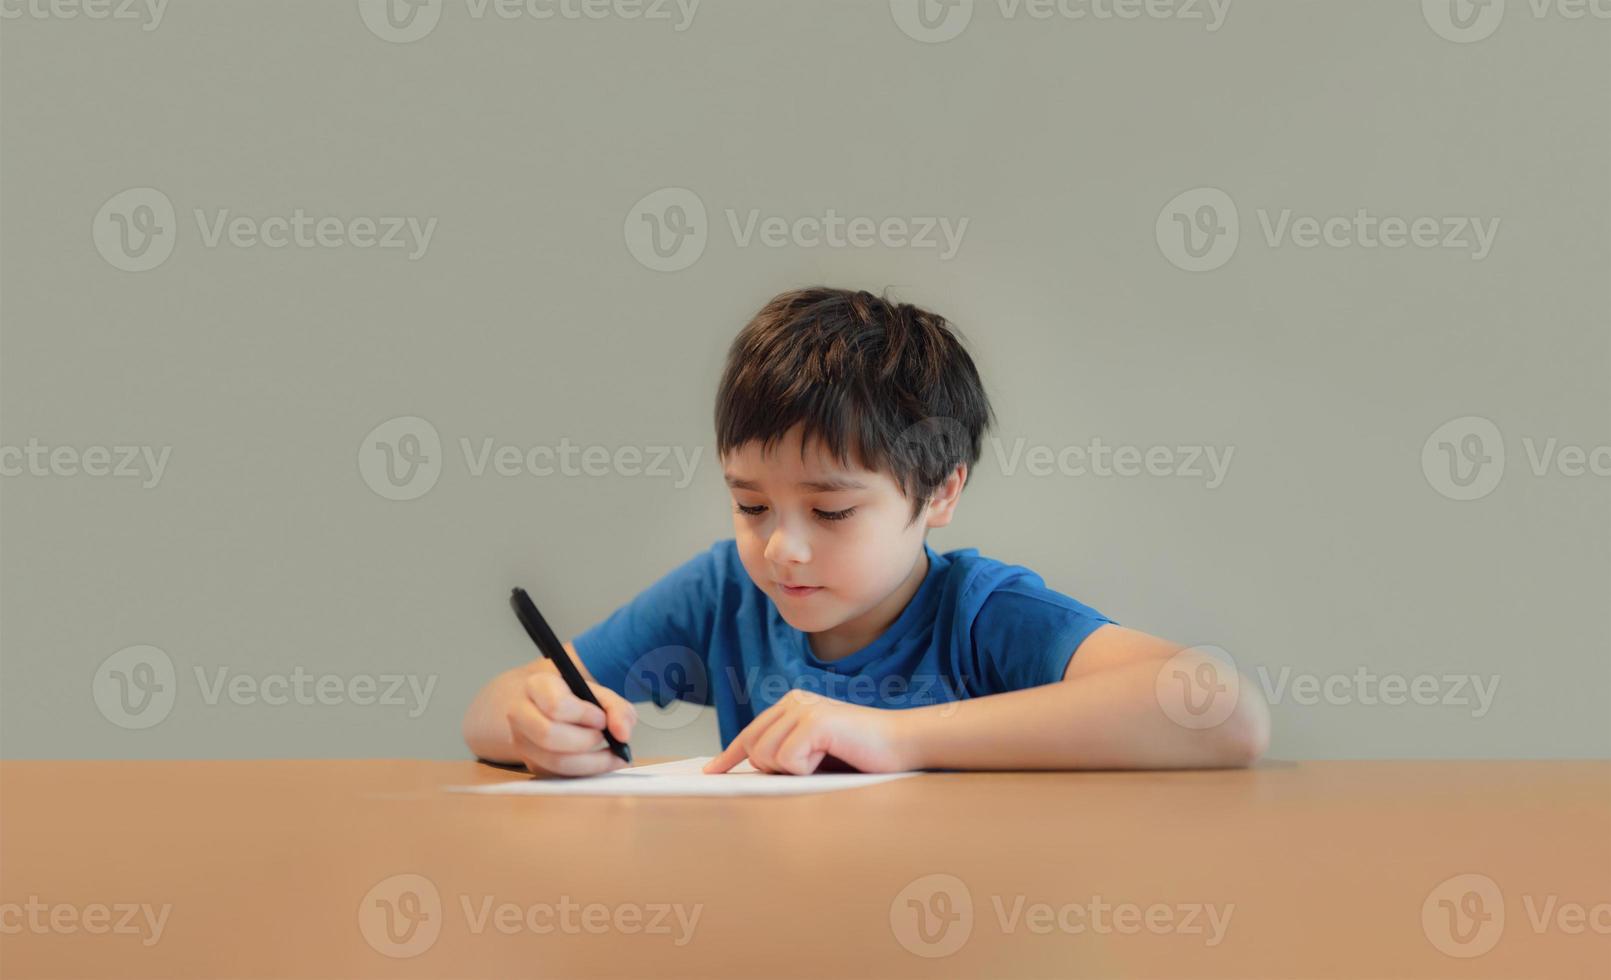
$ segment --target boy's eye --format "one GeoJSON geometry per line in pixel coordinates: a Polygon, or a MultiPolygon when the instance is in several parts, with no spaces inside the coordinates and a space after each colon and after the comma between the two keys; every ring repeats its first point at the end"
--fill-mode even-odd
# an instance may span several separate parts
{"type": "MultiPolygon", "coordinates": [[[[837,511],[830,511],[814,510],[819,519],[826,521],[839,521],[851,517],[857,508],[852,507],[837,511]]],[[[737,510],[748,516],[759,516],[768,509],[765,505],[748,506],[736,503],[737,510]]]]}

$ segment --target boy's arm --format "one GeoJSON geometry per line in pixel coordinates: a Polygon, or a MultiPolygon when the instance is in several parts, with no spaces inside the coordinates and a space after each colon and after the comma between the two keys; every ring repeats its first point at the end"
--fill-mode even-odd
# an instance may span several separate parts
{"type": "Polygon", "coordinates": [[[1108,623],[1090,634],[1070,661],[1062,681],[1027,689],[897,712],[897,736],[908,768],[975,769],[1123,769],[1240,767],[1252,764],[1268,747],[1270,728],[1268,708],[1256,685],[1239,676],[1224,662],[1151,635],[1108,623]],[[1218,717],[1228,707],[1229,714],[1212,727],[1192,727],[1218,717]]]}
{"type": "Polygon", "coordinates": [[[1081,643],[1058,682],[971,699],[908,709],[882,709],[846,703],[795,690],[760,714],[705,767],[705,772],[725,772],[746,757],[762,772],[810,773],[829,755],[864,771],[882,772],[915,769],[1148,769],[1241,767],[1252,764],[1269,746],[1269,713],[1261,694],[1224,662],[1165,640],[1109,623],[1098,628],[1081,643]]]}

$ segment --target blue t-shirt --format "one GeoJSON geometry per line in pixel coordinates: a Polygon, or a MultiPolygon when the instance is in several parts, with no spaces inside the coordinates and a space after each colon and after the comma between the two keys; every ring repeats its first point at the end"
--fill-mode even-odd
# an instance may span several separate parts
{"type": "Polygon", "coordinates": [[[716,707],[724,747],[753,719],[794,687],[863,706],[908,708],[1006,692],[1060,681],[1074,652],[1091,632],[1113,620],[1047,586],[1032,570],[981,556],[972,547],[939,554],[925,541],[929,565],[925,581],[894,622],[865,648],[829,662],[814,656],[806,634],[785,622],[772,600],[752,582],[740,560],[735,539],[725,539],[680,565],[607,617],[573,639],[575,649],[596,681],[634,702],[652,701],[661,708],[675,700],[716,707]]]}

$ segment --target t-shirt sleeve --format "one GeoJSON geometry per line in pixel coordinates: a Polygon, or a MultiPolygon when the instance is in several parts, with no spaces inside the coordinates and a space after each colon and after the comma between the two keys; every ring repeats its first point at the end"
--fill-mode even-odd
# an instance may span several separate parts
{"type": "Polygon", "coordinates": [[[601,621],[574,637],[572,643],[593,679],[633,702],[653,701],[662,707],[675,700],[709,703],[706,662],[717,609],[723,566],[719,543],[673,569],[601,621]]]}
{"type": "Polygon", "coordinates": [[[1060,681],[1076,650],[1093,631],[1114,621],[1077,600],[1049,588],[1033,573],[1014,577],[993,589],[983,602],[972,628],[975,694],[981,696],[1023,689],[1060,681]]]}

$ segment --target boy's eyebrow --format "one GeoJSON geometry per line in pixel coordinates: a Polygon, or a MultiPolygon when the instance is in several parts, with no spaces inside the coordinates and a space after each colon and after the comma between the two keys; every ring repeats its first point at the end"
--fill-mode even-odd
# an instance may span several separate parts
{"type": "MultiPolygon", "coordinates": [[[[867,489],[866,484],[847,477],[832,477],[822,480],[798,481],[797,486],[802,489],[814,492],[832,492],[846,490],[867,489]]],[[[737,477],[730,474],[723,474],[727,484],[730,488],[759,491],[759,486],[755,482],[737,477]]]]}

